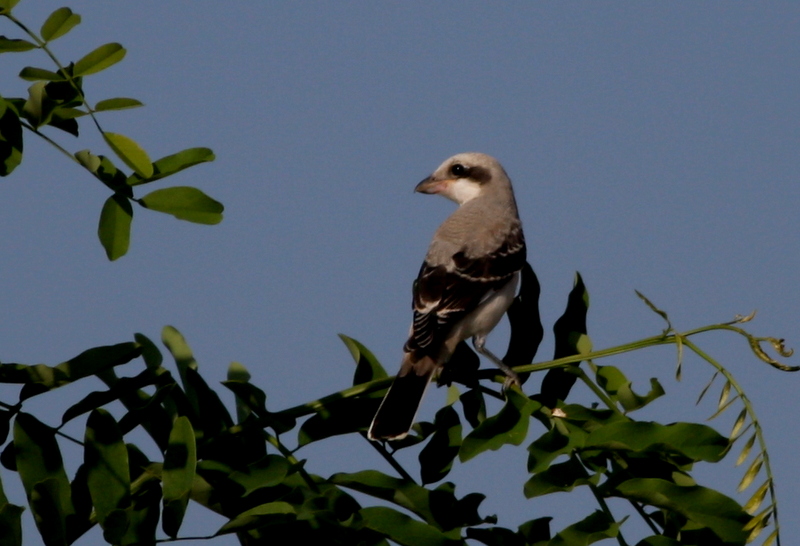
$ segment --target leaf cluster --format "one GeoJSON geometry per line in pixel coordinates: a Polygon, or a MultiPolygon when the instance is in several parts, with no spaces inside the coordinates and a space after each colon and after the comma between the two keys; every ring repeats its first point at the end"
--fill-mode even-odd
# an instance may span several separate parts
{"type": "Polygon", "coordinates": [[[0,97],[0,176],[7,176],[22,162],[24,148],[23,129],[51,144],[87,171],[112,192],[102,206],[98,227],[98,236],[109,260],[115,260],[126,254],[129,248],[134,204],[146,209],[169,214],[179,219],[201,224],[216,224],[222,220],[223,205],[196,188],[185,186],[162,188],[140,197],[134,196],[134,188],[160,180],[195,165],[214,160],[214,153],[208,148],[189,148],[154,161],[138,143],[128,136],[102,129],[97,113],[143,107],[140,101],[125,96],[98,100],[93,107],[87,99],[84,89],[85,78],[106,70],[123,60],[127,52],[120,43],[109,43],[98,46],[73,63],[61,63],[52,50],[53,42],[73,30],[81,21],[81,17],[67,7],[58,8],[43,22],[37,35],[13,15],[12,9],[18,2],[5,1],[0,8],[0,16],[13,23],[26,38],[10,38],[0,35],[0,53],[44,52],[56,69],[26,66],[19,72],[19,78],[30,83],[27,97],[0,97]],[[126,173],[107,155],[97,155],[86,149],[71,153],[48,135],[53,130],[76,137],[80,135],[80,121],[88,118],[101,134],[111,153],[131,171],[126,173]]]}

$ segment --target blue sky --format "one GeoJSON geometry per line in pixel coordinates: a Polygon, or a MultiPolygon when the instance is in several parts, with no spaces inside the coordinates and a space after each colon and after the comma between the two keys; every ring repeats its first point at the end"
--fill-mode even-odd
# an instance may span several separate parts
{"type": "MultiPolygon", "coordinates": [[[[481,151],[498,157],[513,180],[533,266],[542,284],[541,310],[547,334],[536,360],[549,359],[553,349],[551,327],[562,311],[576,271],[581,271],[591,296],[589,333],[597,349],[657,334],[664,325],[633,293],[636,288],[667,312],[680,331],[759,310],[750,332],[786,338],[789,346],[800,348],[798,271],[800,267],[800,100],[800,3],[536,3],[346,3],[68,2],[84,23],[52,45],[61,60],[75,60],[101,43],[119,41],[129,50],[124,62],[85,81],[89,101],[127,95],[145,102],[146,108],[103,115],[104,129],[133,137],[155,158],[192,146],[212,147],[218,158],[159,185],[195,185],[226,204],[225,220],[216,227],[197,226],[142,209],[135,210],[130,253],[110,264],[96,238],[97,219],[108,190],[45,144],[27,137],[23,165],[0,184],[0,306],[3,310],[0,361],[55,364],[93,346],[129,340],[136,331],[158,340],[162,326],[172,324],[185,334],[209,383],[223,380],[230,360],[245,363],[275,411],[348,387],[353,372],[349,354],[335,334],[342,332],[362,341],[394,372],[410,319],[410,289],[432,232],[454,207],[450,202],[412,192],[414,185],[448,157],[461,151],[481,151]]],[[[743,383],[765,428],[777,484],[785,541],[800,534],[800,522],[792,516],[800,502],[797,376],[776,372],[752,357],[743,338],[717,334],[697,340],[743,383]]],[[[698,359],[686,358],[683,382],[674,382],[675,353],[665,348],[601,363],[618,364],[642,391],[654,375],[669,393],[640,418],[702,421],[713,412],[713,401],[696,409],[692,403],[712,372],[698,359]]],[[[524,452],[486,456],[485,477],[455,469],[460,495],[476,490],[490,494],[483,508],[509,527],[575,502],[571,496],[540,502],[523,499],[524,452]]],[[[43,55],[0,55],[3,96],[25,96],[27,84],[10,76],[26,65],[49,66],[43,55]]],[[[336,440],[332,446],[360,457],[351,467],[391,470],[355,437],[336,440]]],[[[741,472],[726,460],[704,475],[706,483],[731,494],[741,472]]],[[[22,0],[14,13],[34,29],[60,4],[22,0]]],[[[109,153],[87,124],[80,140],[55,134],[67,149],[109,153]]],[[[311,471],[326,474],[352,463],[330,465],[323,450],[307,452],[311,471]]],[[[78,387],[47,399],[53,418],[82,392],[78,387]]],[[[222,523],[194,509],[197,532],[212,532],[222,523]]],[[[422,414],[430,417],[445,396],[443,390],[430,394],[422,414]]],[[[504,328],[487,343],[503,352],[504,328]]],[[[714,422],[725,435],[736,413],[714,422]]],[[[0,20],[0,34],[16,37],[16,30],[0,20]]],[[[556,525],[574,520],[563,513],[556,525]]]]}

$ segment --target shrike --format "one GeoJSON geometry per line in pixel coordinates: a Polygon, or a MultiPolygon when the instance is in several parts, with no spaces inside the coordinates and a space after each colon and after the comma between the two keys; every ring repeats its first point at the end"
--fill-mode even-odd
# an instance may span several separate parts
{"type": "Polygon", "coordinates": [[[510,180],[500,163],[488,155],[477,153],[462,153],[447,159],[435,172],[417,185],[414,191],[430,194],[439,194],[457,203],[459,207],[436,231],[413,288],[413,319],[400,370],[377,412],[368,431],[370,440],[399,440],[408,434],[431,377],[445,366],[460,342],[472,338],[476,350],[496,363],[508,375],[507,384],[518,382],[517,375],[484,347],[486,336],[498,323],[513,301],[521,270],[526,261],[526,247],[510,180]]]}

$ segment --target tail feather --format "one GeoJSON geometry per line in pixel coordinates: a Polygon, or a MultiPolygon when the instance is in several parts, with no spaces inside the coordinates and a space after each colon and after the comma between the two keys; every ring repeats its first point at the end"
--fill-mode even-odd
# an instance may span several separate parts
{"type": "Polygon", "coordinates": [[[386,394],[372,422],[368,432],[368,439],[373,440],[398,440],[404,438],[411,428],[433,373],[436,368],[432,360],[426,356],[422,361],[410,362],[408,354],[400,372],[386,394]]]}

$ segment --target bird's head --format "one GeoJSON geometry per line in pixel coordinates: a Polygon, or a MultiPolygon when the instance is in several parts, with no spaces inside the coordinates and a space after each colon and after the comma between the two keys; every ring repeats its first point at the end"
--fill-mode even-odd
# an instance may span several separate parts
{"type": "Polygon", "coordinates": [[[429,176],[420,182],[415,188],[416,192],[441,195],[461,205],[481,195],[489,185],[504,184],[510,186],[507,175],[497,160],[490,156],[480,153],[462,153],[449,158],[443,163],[429,176]]]}

